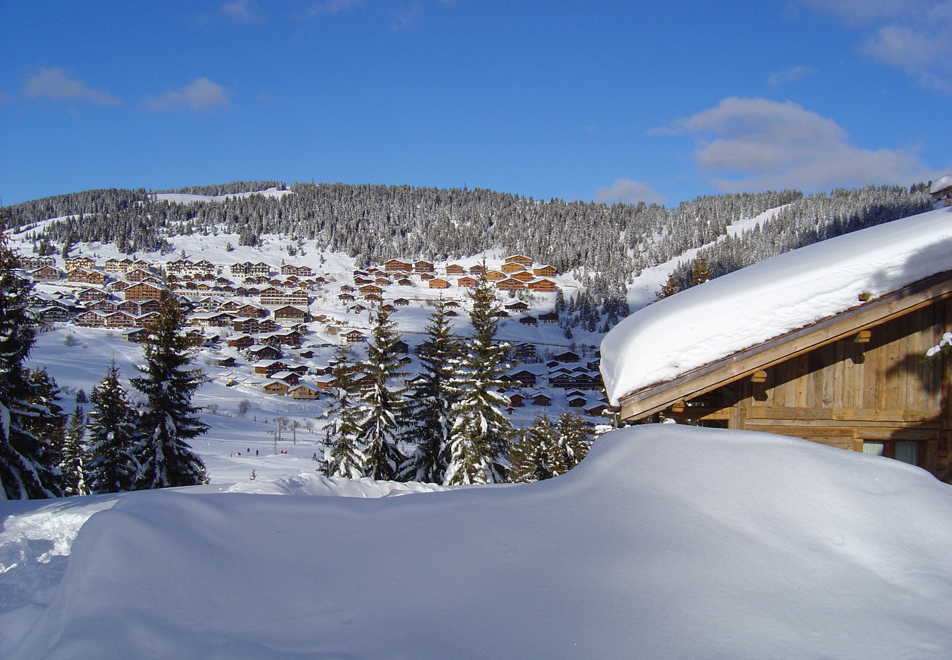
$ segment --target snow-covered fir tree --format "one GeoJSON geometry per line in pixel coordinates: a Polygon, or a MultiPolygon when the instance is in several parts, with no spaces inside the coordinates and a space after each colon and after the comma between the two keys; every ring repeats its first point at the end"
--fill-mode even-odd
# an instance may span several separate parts
{"type": "Polygon", "coordinates": [[[400,369],[400,356],[396,349],[400,337],[387,311],[381,306],[376,309],[371,339],[368,344],[367,357],[360,367],[370,384],[360,392],[360,403],[361,417],[358,423],[358,443],[366,457],[365,476],[381,480],[391,480],[396,478],[398,469],[405,459],[398,445],[405,421],[406,404],[404,398],[405,388],[398,384],[404,374],[400,369]]]}
{"type": "Polygon", "coordinates": [[[358,443],[358,421],[359,415],[357,382],[359,371],[350,348],[345,344],[341,344],[336,348],[333,360],[332,400],[327,415],[330,421],[327,427],[328,434],[325,449],[325,475],[356,479],[365,475],[366,457],[358,443]]]}
{"type": "Polygon", "coordinates": [[[27,309],[27,299],[31,284],[16,273],[17,257],[8,247],[5,237],[0,233],[0,494],[6,499],[29,499],[59,496],[62,492],[59,472],[56,468],[59,452],[48,441],[35,435],[24,422],[28,418],[36,418],[48,413],[42,406],[35,406],[27,401],[32,389],[23,364],[35,341],[35,328],[27,309]]]}
{"type": "Polygon", "coordinates": [[[127,398],[127,393],[120,383],[118,366],[112,361],[106,375],[92,391],[91,398],[92,408],[86,421],[88,458],[87,463],[87,481],[91,493],[109,493],[133,490],[138,463],[133,452],[136,441],[136,414],[127,398]]]}
{"type": "Polygon", "coordinates": [[[23,419],[23,427],[50,448],[47,459],[58,480],[61,495],[64,487],[62,469],[65,425],[68,417],[60,403],[62,399],[62,390],[44,366],[28,370],[26,378],[28,390],[26,401],[29,407],[23,419]]]}
{"type": "Polygon", "coordinates": [[[513,446],[511,454],[513,481],[524,482],[540,481],[564,474],[573,468],[585,457],[591,444],[591,435],[582,416],[576,413],[563,412],[555,424],[544,414],[538,415],[531,426],[522,435],[521,441],[513,446]]]}
{"type": "Polygon", "coordinates": [[[86,476],[87,454],[84,444],[85,428],[85,416],[82,406],[76,405],[67,423],[64,434],[61,466],[63,489],[63,494],[69,496],[85,495],[89,493],[86,476]]]}
{"type": "Polygon", "coordinates": [[[200,369],[186,369],[191,360],[191,352],[188,340],[183,331],[185,317],[176,300],[169,295],[162,303],[158,319],[147,327],[148,334],[143,342],[146,365],[138,368],[144,376],[131,379],[133,386],[146,398],[137,421],[137,442],[134,451],[138,464],[134,487],[137,490],[207,483],[208,479],[203,461],[191,448],[187,441],[206,432],[209,427],[197,417],[198,409],[191,404],[192,395],[207,380],[200,369]]]}
{"type": "Polygon", "coordinates": [[[540,481],[556,476],[557,472],[553,468],[552,464],[555,453],[555,448],[558,443],[557,432],[548,416],[544,414],[538,414],[534,420],[532,425],[522,433],[522,437],[520,441],[512,445],[510,456],[512,465],[511,478],[513,482],[526,483],[540,481]]]}
{"type": "Polygon", "coordinates": [[[452,411],[454,421],[447,447],[447,466],[444,483],[448,485],[491,483],[507,482],[509,466],[507,456],[513,432],[512,426],[504,410],[510,402],[501,392],[507,385],[501,378],[504,368],[503,357],[507,346],[496,342],[497,323],[494,315],[499,309],[493,292],[483,275],[471,293],[472,308],[470,314],[472,333],[464,344],[462,358],[457,361],[459,367],[452,383],[452,393],[458,399],[452,411]]]}
{"type": "Polygon", "coordinates": [[[398,479],[435,483],[442,483],[445,477],[449,438],[452,427],[452,408],[456,398],[450,388],[454,373],[454,364],[458,362],[460,350],[458,338],[452,332],[444,301],[440,299],[436,303],[435,309],[426,328],[427,338],[420,346],[418,352],[423,370],[408,400],[407,426],[404,435],[405,445],[409,448],[407,457],[400,469],[398,479]]]}
{"type": "Polygon", "coordinates": [[[549,463],[554,477],[563,474],[576,466],[587,454],[592,442],[592,435],[583,417],[577,413],[566,411],[559,416],[556,427],[556,441],[552,449],[553,454],[549,463]]]}

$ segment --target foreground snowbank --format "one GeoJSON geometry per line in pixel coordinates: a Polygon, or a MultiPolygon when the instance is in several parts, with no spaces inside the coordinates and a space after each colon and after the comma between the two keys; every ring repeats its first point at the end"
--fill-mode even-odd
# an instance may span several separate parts
{"type": "Polygon", "coordinates": [[[917,467],[766,434],[666,426],[619,430],[601,438],[583,463],[565,477],[527,486],[477,488],[373,499],[168,492],[130,493],[89,518],[74,541],[65,571],[44,612],[4,658],[496,658],[728,657],[947,658],[952,652],[952,573],[947,560],[952,541],[952,490],[917,467]]]}
{"type": "Polygon", "coordinates": [[[952,270],[952,207],[913,216],[813,244],[757,263],[652,304],[626,318],[608,333],[601,343],[601,370],[609,397],[616,406],[625,394],[674,378],[723,357],[856,306],[861,292],[874,298],[895,291],[937,273],[952,270]]]}

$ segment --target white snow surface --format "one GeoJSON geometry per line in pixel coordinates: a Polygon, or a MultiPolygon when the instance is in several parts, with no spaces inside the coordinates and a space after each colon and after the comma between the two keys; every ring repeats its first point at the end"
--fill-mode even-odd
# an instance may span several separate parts
{"type": "MultiPolygon", "coordinates": [[[[947,556],[952,543],[952,489],[923,471],[892,460],[833,449],[801,440],[756,433],[660,425],[614,431],[601,438],[581,465],[565,476],[532,485],[472,488],[374,498],[212,493],[203,487],[53,501],[0,503],[5,525],[0,547],[6,562],[18,550],[29,560],[30,544],[49,546],[75,534],[70,553],[45,564],[35,561],[29,574],[14,567],[0,575],[0,657],[10,660],[53,658],[295,659],[300,658],[673,658],[948,658],[952,652],[952,575],[947,556]]],[[[350,484],[377,493],[369,481],[350,484]]]]}
{"type": "Polygon", "coordinates": [[[288,194],[294,194],[289,190],[282,190],[280,191],[275,188],[270,188],[263,191],[236,193],[215,196],[180,193],[156,193],[157,200],[164,200],[172,203],[187,204],[201,202],[221,202],[229,198],[236,197],[247,197],[253,195],[261,195],[269,197],[281,197],[288,194]]]}
{"type": "Polygon", "coordinates": [[[663,382],[734,353],[857,306],[859,293],[867,292],[874,298],[894,291],[939,272],[952,270],[952,209],[939,209],[813,244],[752,265],[657,302],[632,314],[609,332],[601,343],[601,370],[610,400],[617,405],[621,396],[663,382]]]}

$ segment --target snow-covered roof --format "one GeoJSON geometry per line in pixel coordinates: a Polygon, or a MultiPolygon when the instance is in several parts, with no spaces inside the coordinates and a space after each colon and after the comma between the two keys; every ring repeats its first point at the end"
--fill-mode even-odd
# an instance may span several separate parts
{"type": "Polygon", "coordinates": [[[948,174],[937,179],[933,182],[930,189],[930,193],[937,193],[948,188],[952,187],[952,174],[948,174]]]}
{"type": "Polygon", "coordinates": [[[618,405],[620,397],[683,375],[690,371],[859,305],[859,295],[866,292],[872,299],[890,293],[938,273],[952,270],[952,207],[920,214],[817,243],[761,262],[687,290],[643,308],[618,324],[601,343],[601,371],[611,403],[618,405]]]}

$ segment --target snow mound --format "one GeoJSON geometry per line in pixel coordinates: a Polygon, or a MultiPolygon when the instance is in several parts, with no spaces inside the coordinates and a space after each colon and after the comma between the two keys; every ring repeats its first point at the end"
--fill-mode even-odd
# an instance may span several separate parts
{"type": "Polygon", "coordinates": [[[366,498],[373,498],[403,495],[411,493],[432,492],[448,489],[435,484],[413,483],[402,483],[386,481],[377,481],[367,478],[353,480],[336,477],[329,478],[312,472],[304,472],[297,475],[260,479],[253,481],[237,483],[228,487],[225,492],[258,494],[324,496],[366,498]]]}
{"type": "Polygon", "coordinates": [[[627,317],[607,334],[601,344],[601,370],[610,400],[616,405],[624,395],[679,376],[714,361],[859,305],[858,294],[865,293],[875,298],[941,272],[952,270],[952,208],[924,213],[816,243],[752,265],[657,302],[627,317]]]}
{"type": "Polygon", "coordinates": [[[3,653],[4,658],[413,658],[758,658],[947,658],[952,650],[952,579],[947,557],[952,541],[952,490],[921,470],[897,462],[766,434],[658,425],[615,431],[598,440],[588,458],[568,475],[533,485],[452,490],[426,495],[372,499],[151,492],[124,495],[113,508],[94,514],[79,531],[61,583],[32,628],[3,653]]]}

